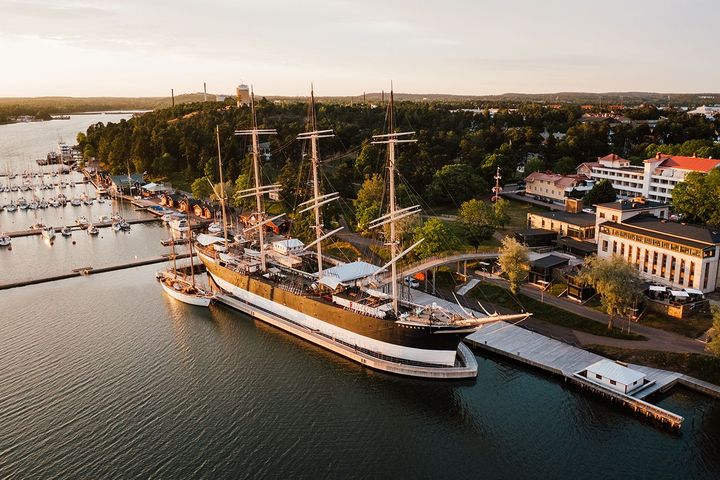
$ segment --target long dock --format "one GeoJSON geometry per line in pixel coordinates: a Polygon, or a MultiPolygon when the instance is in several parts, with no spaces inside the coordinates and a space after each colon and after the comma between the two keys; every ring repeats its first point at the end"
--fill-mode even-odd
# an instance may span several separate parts
{"type": "Polygon", "coordinates": [[[639,365],[629,364],[627,366],[646,375],[646,386],[628,394],[624,394],[580,375],[587,367],[606,358],[601,356],[505,322],[499,322],[485,327],[467,337],[466,341],[477,348],[486,350],[562,377],[567,381],[629,408],[634,411],[675,428],[679,428],[684,418],[646,401],[653,394],[666,392],[674,386],[679,384],[716,398],[720,398],[720,387],[679,373],[639,365]]]}
{"type": "MultiPolygon", "coordinates": [[[[41,235],[42,230],[38,229],[30,229],[11,232],[7,232],[7,235],[13,238],[37,235],[41,235]]],[[[137,224],[143,224],[161,221],[159,218],[148,218],[144,219],[127,220],[127,223],[132,225],[137,224]]],[[[112,226],[112,222],[109,221],[105,222],[98,222],[92,224],[98,228],[106,228],[112,226]]],[[[74,230],[84,230],[85,228],[74,224],[67,226],[74,230]]],[[[63,227],[53,227],[56,233],[59,233],[63,227]]]]}
{"type": "MultiPolygon", "coordinates": [[[[109,272],[170,261],[172,257],[168,254],[163,255],[104,267],[95,268],[91,266],[82,267],[74,269],[69,273],[52,276],[13,282],[4,284],[0,284],[0,290],[3,290],[57,281],[82,276],[109,272]]],[[[189,258],[190,254],[176,254],[176,260],[189,258]]]]}

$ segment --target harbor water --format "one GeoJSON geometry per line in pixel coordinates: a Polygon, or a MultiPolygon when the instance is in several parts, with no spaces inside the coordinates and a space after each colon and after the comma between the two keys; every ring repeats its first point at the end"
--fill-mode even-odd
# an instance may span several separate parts
{"type": "MultiPolygon", "coordinates": [[[[431,381],[410,379],[374,372],[218,304],[208,309],[189,307],[166,297],[153,276],[161,264],[0,291],[0,477],[9,479],[46,478],[448,478],[720,478],[720,402],[680,389],[657,404],[686,418],[680,432],[668,431],[539,372],[477,352],[478,378],[472,381],[431,381]]],[[[116,234],[107,229],[95,238],[76,232],[69,243],[58,237],[52,246],[37,237],[15,238],[12,250],[0,250],[0,283],[64,272],[86,265],[98,267],[166,252],[158,241],[170,234],[161,224],[134,225],[129,234],[116,234]]],[[[6,140],[5,126],[0,126],[0,144],[6,140]]]]}

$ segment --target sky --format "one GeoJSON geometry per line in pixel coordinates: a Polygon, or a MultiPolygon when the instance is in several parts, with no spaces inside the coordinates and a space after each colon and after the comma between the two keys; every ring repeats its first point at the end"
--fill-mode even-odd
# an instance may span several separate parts
{"type": "Polygon", "coordinates": [[[176,94],[202,91],[204,81],[211,93],[233,93],[239,83],[251,84],[260,95],[304,95],[313,81],[317,95],[359,95],[388,89],[392,79],[397,92],[481,95],[507,93],[645,91],[676,93],[717,92],[720,88],[720,69],[717,28],[720,6],[718,0],[435,0],[262,0],[250,2],[245,0],[0,0],[0,97],[25,96],[168,96],[172,87],[176,94]]]}

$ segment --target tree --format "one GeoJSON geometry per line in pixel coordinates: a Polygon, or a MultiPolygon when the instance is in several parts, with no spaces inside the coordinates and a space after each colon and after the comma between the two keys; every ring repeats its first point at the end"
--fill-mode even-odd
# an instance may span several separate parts
{"type": "Polygon", "coordinates": [[[576,169],[576,163],[573,158],[568,156],[564,156],[558,160],[555,164],[554,172],[565,175],[575,173],[576,169]]]}
{"type": "Polygon", "coordinates": [[[472,246],[477,250],[482,243],[492,237],[495,230],[494,226],[495,222],[495,215],[492,208],[489,203],[477,199],[473,199],[463,203],[460,207],[458,214],[458,221],[463,230],[463,236],[466,242],[472,246]]]}
{"type": "Polygon", "coordinates": [[[423,238],[425,240],[414,249],[414,253],[421,258],[428,258],[439,254],[443,252],[456,250],[461,247],[461,241],[456,231],[447,223],[437,218],[430,218],[415,230],[413,241],[416,242],[423,238]]]}
{"type": "Polygon", "coordinates": [[[642,297],[642,282],[637,269],[632,265],[626,262],[621,256],[615,255],[609,258],[600,258],[594,255],[587,258],[580,273],[580,279],[595,289],[601,297],[601,305],[609,317],[608,329],[612,330],[615,317],[621,317],[636,308],[642,297]]]}
{"type": "Polygon", "coordinates": [[[503,228],[509,223],[510,219],[509,211],[510,207],[510,202],[503,198],[498,198],[493,205],[493,209],[494,223],[495,227],[503,228]]]}
{"type": "Polygon", "coordinates": [[[367,231],[367,226],[371,221],[380,216],[382,201],[384,190],[384,180],[379,174],[375,174],[371,177],[366,178],[357,194],[357,198],[353,202],[358,230],[367,231]]]}
{"type": "Polygon", "coordinates": [[[531,174],[531,173],[538,172],[545,170],[544,163],[542,159],[537,157],[529,158],[525,164],[523,175],[527,176],[531,174]]]}
{"type": "Polygon", "coordinates": [[[449,164],[436,171],[428,188],[430,200],[435,203],[454,203],[458,204],[470,199],[481,195],[487,193],[488,189],[487,183],[468,165],[464,164],[449,164]]]}
{"type": "Polygon", "coordinates": [[[197,179],[192,183],[191,187],[191,191],[194,198],[199,199],[206,199],[210,197],[213,193],[211,185],[206,177],[202,177],[197,179]]]}
{"type": "Polygon", "coordinates": [[[715,355],[720,357],[720,308],[714,305],[710,308],[712,308],[713,321],[712,336],[710,341],[707,346],[707,349],[715,355]]]}
{"type": "Polygon", "coordinates": [[[510,289],[513,294],[517,294],[520,283],[525,279],[529,269],[528,248],[520,243],[512,237],[508,236],[503,239],[499,252],[498,263],[502,271],[507,277],[510,284],[510,289]]]}
{"type": "Polygon", "coordinates": [[[603,203],[614,202],[617,197],[615,190],[609,180],[603,179],[596,183],[593,187],[583,198],[583,204],[590,206],[603,203]]]}
{"type": "Polygon", "coordinates": [[[687,175],[684,182],[679,183],[672,189],[672,203],[674,211],[690,222],[704,223],[720,228],[720,203],[718,199],[720,195],[720,170],[714,169],[706,174],[692,172],[687,175]]]}

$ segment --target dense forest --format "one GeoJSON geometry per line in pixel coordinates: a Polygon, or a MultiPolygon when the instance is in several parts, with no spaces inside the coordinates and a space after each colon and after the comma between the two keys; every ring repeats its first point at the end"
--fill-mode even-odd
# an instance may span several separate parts
{"type": "MultiPolygon", "coordinates": [[[[399,168],[405,193],[418,195],[426,205],[458,205],[469,199],[487,194],[498,166],[505,183],[522,177],[517,167],[524,164],[530,170],[572,171],[581,163],[612,152],[636,162],[654,155],[656,151],[718,157],[720,150],[716,143],[720,122],[681,112],[661,112],[651,106],[633,111],[636,116],[660,119],[654,128],[640,122],[611,124],[607,121],[582,122],[580,106],[549,107],[532,103],[521,104],[512,109],[501,109],[492,115],[486,110],[480,113],[459,109],[464,105],[435,102],[396,102],[397,129],[416,131],[417,143],[404,145],[399,152],[399,168]]],[[[250,127],[249,107],[238,108],[229,103],[188,103],[153,111],[127,121],[93,125],[77,138],[86,158],[95,157],[112,173],[123,173],[129,169],[148,173],[151,178],[164,178],[186,189],[197,179],[206,176],[217,183],[217,150],[214,133],[216,124],[220,128],[221,150],[227,179],[247,181],[249,169],[248,138],[233,136],[234,129],[250,127]]],[[[384,132],[386,110],[382,105],[319,103],[318,110],[319,129],[334,129],[335,137],[322,143],[325,181],[347,198],[354,198],[362,182],[376,173],[383,173],[384,157],[382,150],[369,142],[372,135],[384,132]]],[[[264,181],[281,181],[284,185],[284,199],[289,206],[295,204],[300,171],[306,170],[302,162],[305,145],[294,138],[306,128],[307,104],[299,102],[273,102],[263,98],[257,102],[257,116],[260,128],[277,128],[278,135],[267,138],[269,154],[263,165],[264,181]]]]}

